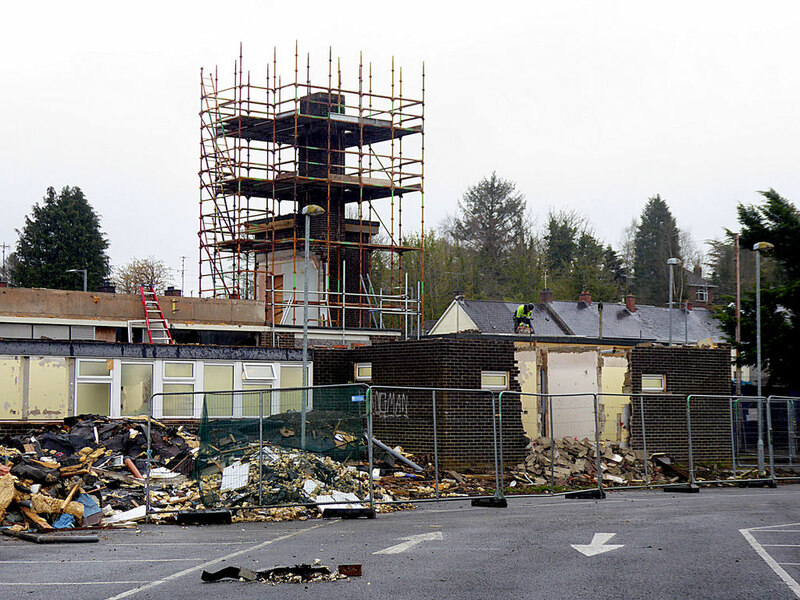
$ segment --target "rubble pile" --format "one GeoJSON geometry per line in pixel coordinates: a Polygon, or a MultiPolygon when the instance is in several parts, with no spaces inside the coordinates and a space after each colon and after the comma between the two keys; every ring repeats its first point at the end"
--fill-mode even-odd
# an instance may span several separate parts
{"type": "MultiPolygon", "coordinates": [[[[576,487],[597,483],[596,450],[595,443],[587,438],[580,440],[569,437],[555,440],[555,448],[551,438],[539,437],[528,446],[529,453],[524,462],[519,464],[512,471],[512,475],[519,484],[537,486],[549,485],[552,471],[555,485],[569,487],[576,487]]],[[[646,484],[645,465],[645,454],[641,451],[622,448],[620,444],[612,442],[601,443],[599,447],[600,463],[603,484],[608,486],[629,485],[642,485],[646,484]]],[[[650,483],[660,484],[678,481],[679,477],[667,478],[663,473],[661,467],[651,460],[648,464],[650,483]]]]}
{"type": "MultiPolygon", "coordinates": [[[[0,485],[0,522],[16,532],[33,527],[43,531],[128,523],[144,518],[145,480],[141,473],[147,473],[147,422],[145,418],[112,419],[98,416],[82,416],[65,419],[62,426],[51,426],[20,436],[8,436],[0,440],[0,485]]],[[[167,506],[195,502],[199,497],[186,474],[191,474],[198,445],[196,438],[179,427],[168,427],[152,419],[151,424],[151,454],[154,468],[149,472],[154,486],[160,487],[167,496],[162,504],[167,506]]]]}
{"type": "MultiPolygon", "coordinates": [[[[201,492],[206,504],[245,508],[258,505],[317,504],[324,509],[325,505],[343,505],[356,508],[369,497],[369,476],[367,472],[310,452],[269,445],[264,447],[260,458],[261,472],[259,477],[258,443],[249,443],[246,448],[238,448],[240,455],[223,466],[225,458],[222,453],[201,457],[201,492]]],[[[240,516],[242,520],[272,520],[288,518],[303,519],[318,515],[316,507],[296,506],[284,508],[256,509],[240,516]]],[[[375,501],[392,501],[393,497],[381,485],[375,485],[373,491],[375,501]]],[[[378,512],[388,512],[398,509],[384,505],[377,507],[378,512]]]]}
{"type": "MultiPolygon", "coordinates": [[[[262,505],[305,504],[234,512],[234,521],[259,520],[270,521],[315,518],[322,514],[316,505],[357,506],[369,497],[368,473],[310,452],[270,445],[263,446],[259,476],[258,443],[239,444],[234,455],[230,447],[207,449],[202,458],[198,438],[181,427],[169,426],[151,419],[151,469],[147,470],[147,421],[145,417],[114,419],[99,416],[83,415],[63,420],[63,425],[50,425],[24,435],[0,437],[0,526],[17,532],[32,529],[43,531],[101,526],[129,526],[145,518],[146,506],[145,488],[149,474],[151,519],[158,521],[173,520],[177,511],[222,507],[250,507],[258,504],[260,483],[262,505]]],[[[340,447],[352,444],[351,435],[339,434],[330,436],[340,447]]],[[[378,484],[373,491],[376,500],[392,500],[392,496],[378,484]]],[[[379,512],[389,512],[407,507],[384,505],[377,507],[379,512]]]]}

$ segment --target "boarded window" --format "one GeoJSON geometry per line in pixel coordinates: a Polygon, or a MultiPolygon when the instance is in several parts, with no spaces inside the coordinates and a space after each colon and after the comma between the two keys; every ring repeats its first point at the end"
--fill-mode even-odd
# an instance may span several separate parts
{"type": "Polygon", "coordinates": [[[193,363],[187,362],[166,362],[164,365],[164,377],[173,378],[189,378],[193,377],[193,363]]]}
{"type": "Polygon", "coordinates": [[[109,376],[114,362],[110,360],[79,360],[78,375],[82,377],[89,376],[95,376],[102,377],[109,376]]]}
{"type": "Polygon", "coordinates": [[[76,403],[77,414],[92,414],[109,415],[111,408],[111,374],[113,367],[113,360],[89,360],[79,359],[77,370],[76,403]]]}
{"type": "Polygon", "coordinates": [[[164,395],[162,399],[162,415],[165,417],[191,417],[194,413],[194,397],[192,393],[195,386],[191,383],[164,383],[163,388],[164,395]]]}
{"type": "Polygon", "coordinates": [[[106,415],[110,414],[110,405],[111,383],[89,382],[81,382],[79,381],[77,385],[77,414],[95,414],[106,415]]]}
{"type": "Polygon", "coordinates": [[[666,388],[665,383],[665,375],[661,374],[642,374],[642,382],[641,386],[642,392],[656,393],[657,392],[664,392],[666,388]]]}
{"type": "Polygon", "coordinates": [[[243,366],[243,371],[244,379],[266,379],[270,380],[275,379],[275,374],[273,366],[270,364],[263,364],[245,363],[243,366]]]}
{"type": "Polygon", "coordinates": [[[481,389],[498,390],[504,390],[508,389],[508,372],[488,371],[481,371],[481,389]]]}
{"type": "Polygon", "coordinates": [[[372,377],[372,363],[370,362],[355,363],[355,379],[358,381],[371,381],[372,377]]]}
{"type": "Polygon", "coordinates": [[[204,385],[203,389],[205,392],[204,399],[206,403],[209,416],[233,416],[233,393],[208,393],[211,392],[219,392],[233,389],[233,379],[234,369],[233,365],[222,365],[206,364],[204,372],[204,385]]]}

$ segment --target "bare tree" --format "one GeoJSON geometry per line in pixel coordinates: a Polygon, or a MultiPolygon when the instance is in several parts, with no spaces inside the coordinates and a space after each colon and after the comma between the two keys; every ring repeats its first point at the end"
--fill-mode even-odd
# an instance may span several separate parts
{"type": "Polygon", "coordinates": [[[172,269],[168,268],[163,261],[150,256],[146,258],[135,258],[123,266],[114,269],[113,280],[119,292],[124,293],[138,293],[140,286],[151,287],[158,293],[162,294],[172,275],[172,269]]]}

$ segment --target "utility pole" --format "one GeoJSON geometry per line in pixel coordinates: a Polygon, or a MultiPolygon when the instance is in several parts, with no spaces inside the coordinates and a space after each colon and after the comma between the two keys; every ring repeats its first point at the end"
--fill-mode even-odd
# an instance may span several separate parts
{"type": "Polygon", "coordinates": [[[186,295],[185,284],[185,264],[186,256],[180,256],[181,262],[181,294],[186,295]]]}
{"type": "Polygon", "coordinates": [[[735,339],[737,346],[735,351],[736,363],[736,388],[735,390],[736,396],[742,396],[742,390],[741,384],[742,380],[742,370],[739,363],[740,353],[739,346],[741,342],[741,287],[740,252],[739,235],[737,232],[734,236],[735,289],[735,294],[736,298],[735,303],[736,318],[735,339]]]}
{"type": "Polygon", "coordinates": [[[9,249],[10,247],[7,243],[0,244],[0,248],[2,248],[2,263],[0,263],[0,280],[7,281],[6,253],[6,249],[9,249]]]}

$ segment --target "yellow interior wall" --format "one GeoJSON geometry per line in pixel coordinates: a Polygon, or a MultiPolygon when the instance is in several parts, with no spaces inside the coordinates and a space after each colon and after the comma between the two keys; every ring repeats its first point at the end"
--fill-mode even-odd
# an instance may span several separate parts
{"type": "Polygon", "coordinates": [[[20,419],[22,415],[22,359],[18,357],[0,357],[0,419],[20,419]]]}
{"type": "MultiPolygon", "coordinates": [[[[631,402],[628,397],[616,396],[602,396],[598,399],[603,408],[605,415],[605,425],[601,433],[603,439],[615,441],[622,441],[627,438],[627,433],[617,425],[622,422],[623,407],[631,402]]],[[[602,371],[602,382],[601,393],[606,394],[621,394],[623,390],[623,384],[628,368],[628,360],[622,356],[603,356],[602,371]]]]}
{"type": "Polygon", "coordinates": [[[30,369],[28,403],[30,420],[41,419],[62,419],[67,416],[69,392],[69,371],[67,359],[63,357],[30,357],[30,369]]]}
{"type": "Polygon", "coordinates": [[[520,398],[522,406],[522,422],[526,435],[530,438],[538,437],[540,432],[538,407],[540,398],[533,396],[528,396],[524,394],[535,394],[539,391],[537,371],[537,354],[535,350],[516,351],[516,359],[519,372],[519,383],[523,393],[520,398]]]}

